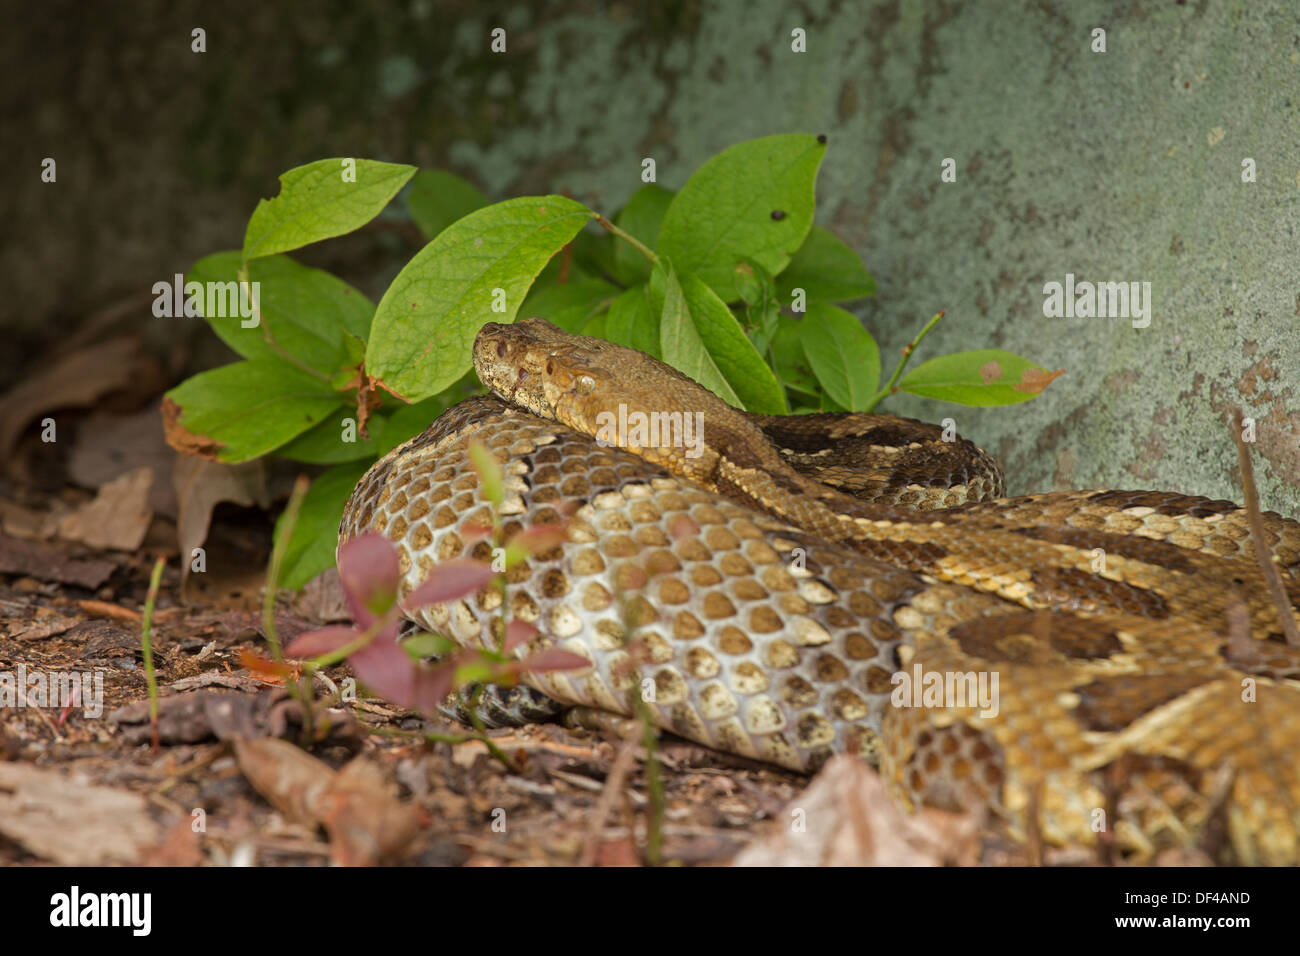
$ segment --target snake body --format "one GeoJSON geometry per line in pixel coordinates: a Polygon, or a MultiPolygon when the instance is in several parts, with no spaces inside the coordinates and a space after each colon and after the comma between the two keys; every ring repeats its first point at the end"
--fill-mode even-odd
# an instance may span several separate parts
{"type": "MultiPolygon", "coordinates": [[[[496,396],[470,399],[444,413],[426,432],[385,456],[361,479],[345,510],[339,542],[366,531],[380,531],[397,545],[407,594],[446,559],[489,556],[489,545],[464,533],[466,523],[491,523],[468,448],[481,440],[504,466],[506,530],[566,521],[567,541],[509,571],[509,613],[540,628],[523,654],[555,643],[590,660],[590,669],[527,674],[528,684],[561,702],[612,714],[631,714],[631,693],[640,693],[658,725],[697,742],[801,771],[813,771],[835,751],[854,750],[874,760],[902,804],[984,812],[1013,839],[1092,847],[1103,841],[1142,861],[1171,846],[1200,846],[1226,862],[1295,863],[1300,849],[1300,651],[1282,640],[1282,612],[1267,596],[1243,511],[1230,503],[1163,492],[1089,491],[1004,498],[997,466],[977,447],[917,421],[872,415],[757,416],[735,410],[677,371],[643,354],[529,320],[484,327],[475,344],[475,369],[496,396]],[[693,447],[608,439],[600,424],[621,411],[700,413],[704,438],[693,447]]],[[[470,598],[416,612],[415,622],[466,645],[494,645],[500,594],[490,587],[470,598]]],[[[1266,513],[1266,538],[1293,604],[1300,600],[1300,524],[1266,513]]]]}

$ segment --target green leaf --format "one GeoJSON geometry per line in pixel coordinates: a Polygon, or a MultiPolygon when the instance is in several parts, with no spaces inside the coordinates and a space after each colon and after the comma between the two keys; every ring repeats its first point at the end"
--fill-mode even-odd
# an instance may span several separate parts
{"type": "Polygon", "coordinates": [[[857,253],[831,232],[815,225],[778,280],[778,294],[783,302],[791,302],[794,288],[803,288],[807,301],[845,302],[872,296],[875,291],[875,280],[865,267],[857,253]]]}
{"type": "Polygon", "coordinates": [[[705,348],[672,265],[661,260],[654,271],[662,274],[664,290],[660,326],[660,343],[663,360],[734,406],[743,407],[739,399],[705,348]]]}
{"type": "Polygon", "coordinates": [[[779,274],[809,233],[814,213],[814,182],[826,147],[811,135],[785,134],[744,142],[724,150],[697,170],[671,203],[662,222],[658,251],[672,258],[675,268],[698,275],[726,302],[738,298],[734,272],[737,265],[750,258],[773,275],[779,274]]]}
{"type": "Polygon", "coordinates": [[[372,437],[363,440],[356,431],[355,408],[339,408],[338,414],[329,416],[287,444],[277,449],[275,454],[280,457],[311,464],[335,464],[363,459],[373,460],[379,454],[375,436],[379,420],[373,417],[367,425],[372,437]],[[349,442],[344,441],[344,419],[351,419],[355,441],[349,442]]]}
{"type": "Polygon", "coordinates": [[[290,170],[280,176],[281,190],[277,198],[260,200],[249,221],[242,250],[244,261],[290,250],[353,231],[374,218],[416,172],[416,166],[355,159],[355,181],[344,181],[344,174],[351,169],[342,158],[322,160],[290,170]]]}
{"type": "Polygon", "coordinates": [[[599,233],[593,232],[591,228],[585,228],[573,239],[573,256],[568,279],[573,282],[575,275],[575,268],[590,277],[616,276],[615,263],[616,248],[614,238],[603,230],[599,233]]]}
{"type": "Polygon", "coordinates": [[[174,447],[189,448],[209,454],[215,453],[219,461],[244,462],[270,452],[317,424],[343,403],[343,397],[331,390],[328,384],[281,361],[241,361],[195,375],[165,394],[164,407],[168,439],[174,447]]]}
{"type": "Polygon", "coordinates": [[[504,476],[500,467],[492,453],[482,441],[476,439],[470,441],[469,450],[472,464],[479,477],[479,484],[483,495],[492,505],[494,509],[499,511],[504,495],[504,476]]]}
{"type": "Polygon", "coordinates": [[[412,219],[428,239],[433,239],[455,221],[488,204],[487,198],[474,186],[459,176],[442,170],[420,170],[413,175],[405,200],[406,207],[412,219]]]}
{"type": "MultiPolygon", "coordinates": [[[[339,527],[346,502],[352,491],[373,462],[363,461],[339,465],[315,478],[303,500],[292,537],[287,546],[281,568],[281,586],[293,589],[300,588],[318,574],[334,566],[339,527]]],[[[275,541],[279,541],[284,531],[282,514],[275,527],[275,541]]]]}
{"type": "Polygon", "coordinates": [[[1019,403],[1034,397],[1065,370],[1052,372],[1017,355],[998,349],[984,349],[950,354],[931,359],[906,374],[898,386],[901,390],[920,396],[972,406],[992,406],[1019,403]]]}
{"type": "MultiPolygon", "coordinates": [[[[266,333],[269,328],[280,348],[304,364],[323,373],[332,373],[347,361],[348,352],[345,333],[365,341],[375,306],[360,292],[328,272],[307,267],[283,255],[258,259],[249,264],[249,279],[257,284],[260,325],[244,329],[237,309],[216,308],[225,315],[204,316],[221,339],[242,357],[257,360],[282,360],[268,342],[266,333]]],[[[197,261],[186,277],[186,281],[221,283],[227,293],[238,290],[237,276],[241,263],[240,253],[233,251],[214,254],[197,261]]]]}
{"type": "Polygon", "coordinates": [[[561,284],[542,286],[537,282],[525,299],[519,311],[524,316],[539,316],[570,332],[578,332],[591,318],[607,308],[620,293],[617,287],[601,279],[584,279],[561,284]]]}
{"type": "Polygon", "coordinates": [[[648,290],[644,284],[624,291],[611,305],[607,317],[604,338],[613,343],[638,350],[657,358],[661,357],[659,342],[660,336],[658,319],[652,310],[648,290]]]}
{"type": "Polygon", "coordinates": [[[460,378],[470,368],[473,337],[486,321],[512,322],[534,278],[548,261],[594,214],[582,204],[558,195],[513,199],[478,210],[448,227],[414,257],[392,282],[376,310],[367,351],[367,372],[380,379],[388,390],[412,402],[431,396],[460,378]],[[505,312],[493,312],[494,289],[504,290],[505,312]]]}
{"type": "Polygon", "coordinates": [[[716,366],[747,410],[767,414],[785,414],[787,410],[784,393],[772,372],[749,340],[733,313],[703,281],[691,274],[680,278],[680,285],[700,340],[716,366]]]}
{"type": "MultiPolygon", "coordinates": [[[[635,192],[615,219],[615,225],[639,240],[652,250],[656,249],[665,213],[675,194],[654,184],[646,184],[635,192]]],[[[643,254],[629,243],[618,239],[614,246],[614,275],[627,286],[647,281],[652,265],[643,254]]]]}
{"type": "Polygon", "coordinates": [[[413,660],[419,661],[425,658],[439,657],[457,648],[457,644],[449,638],[441,635],[424,632],[417,632],[401,642],[401,646],[413,660]]]}
{"type": "Polygon", "coordinates": [[[803,350],[818,380],[830,398],[848,410],[858,411],[865,410],[880,386],[880,358],[877,344],[856,316],[836,306],[816,302],[810,303],[800,327],[803,350]]]}
{"type": "Polygon", "coordinates": [[[773,360],[773,367],[779,379],[785,387],[809,396],[821,397],[816,380],[804,351],[801,339],[801,321],[785,315],[780,315],[770,349],[773,360]]]}

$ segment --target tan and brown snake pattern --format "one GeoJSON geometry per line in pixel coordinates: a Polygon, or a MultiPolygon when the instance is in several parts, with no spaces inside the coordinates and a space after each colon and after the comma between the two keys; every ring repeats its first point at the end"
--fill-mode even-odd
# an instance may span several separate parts
{"type": "MultiPolygon", "coordinates": [[[[878,415],[767,417],[737,411],[673,369],[643,354],[527,319],[483,328],[475,344],[475,369],[497,397],[474,398],[451,409],[422,434],[381,459],[358,484],[345,510],[339,541],[375,529],[397,544],[407,593],[445,559],[488,555],[488,544],[463,535],[466,523],[489,523],[467,447],[477,438],[506,468],[506,528],[569,521],[567,543],[510,571],[510,613],[541,628],[533,647],[555,643],[589,659],[589,670],[530,675],[529,684],[564,703],[616,714],[630,714],[629,693],[651,681],[650,710],[660,726],[707,745],[807,772],[850,747],[872,758],[905,805],[980,810],[1009,837],[1092,847],[1102,838],[1138,861],[1175,846],[1198,846],[1224,862],[1296,863],[1300,855],[1300,648],[1289,647],[1255,559],[1244,512],[1231,503],[1162,492],[1091,491],[1004,498],[997,466],[968,441],[944,442],[935,426],[878,415]],[[700,413],[704,440],[694,448],[597,443],[621,411],[700,413]],[[890,699],[902,674],[947,681],[947,699],[917,693],[896,707],[890,699]]],[[[422,611],[416,622],[467,645],[491,642],[501,598],[490,588],[470,599],[422,611]]],[[[1265,534],[1293,605],[1300,602],[1300,525],[1269,512],[1265,534]]]]}

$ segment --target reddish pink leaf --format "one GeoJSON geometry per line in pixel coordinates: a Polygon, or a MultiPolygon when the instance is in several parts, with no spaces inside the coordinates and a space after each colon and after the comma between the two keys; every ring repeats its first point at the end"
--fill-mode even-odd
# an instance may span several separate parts
{"type": "Polygon", "coordinates": [[[306,632],[295,638],[284,650],[287,655],[297,658],[311,658],[334,651],[359,638],[359,632],[353,627],[338,625],[306,632]]]}
{"type": "Polygon", "coordinates": [[[493,571],[488,564],[473,559],[459,558],[436,565],[427,580],[408,596],[403,605],[407,610],[457,599],[476,592],[492,579],[493,571]]]}
{"type": "Polygon", "coordinates": [[[533,624],[517,619],[513,619],[507,624],[504,648],[505,653],[509,653],[522,644],[533,638],[540,631],[533,624]]]}
{"type": "Polygon", "coordinates": [[[465,522],[460,529],[460,535],[463,541],[468,544],[472,544],[492,534],[493,530],[492,526],[480,524],[475,522],[465,522]]]}
{"type": "Polygon", "coordinates": [[[517,670],[526,673],[531,672],[535,673],[560,670],[576,670],[590,667],[591,663],[588,659],[577,654],[558,648],[548,648],[515,663],[517,670]]]}
{"type": "Polygon", "coordinates": [[[349,661],[359,679],[383,698],[396,704],[431,714],[450,690],[454,675],[454,665],[447,661],[434,666],[413,661],[396,640],[397,629],[395,625],[366,647],[350,656],[349,661]]]}
{"type": "Polygon", "coordinates": [[[542,554],[562,544],[569,539],[566,525],[537,525],[520,531],[509,540],[508,545],[521,548],[529,554],[534,556],[542,554]]]}
{"type": "Polygon", "coordinates": [[[399,560],[395,549],[389,540],[376,532],[369,532],[348,541],[340,551],[338,561],[340,581],[354,621],[359,629],[364,630],[395,604],[400,573],[399,560]]]}

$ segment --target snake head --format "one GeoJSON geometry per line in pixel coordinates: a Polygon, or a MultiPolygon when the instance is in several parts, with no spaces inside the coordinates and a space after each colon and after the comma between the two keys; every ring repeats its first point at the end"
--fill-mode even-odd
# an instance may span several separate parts
{"type": "Polygon", "coordinates": [[[587,399],[596,395],[603,375],[594,352],[607,343],[572,335],[539,318],[525,318],[513,324],[486,323],[476,337],[473,353],[475,368],[481,380],[497,395],[538,415],[576,427],[581,427],[587,399]]]}

